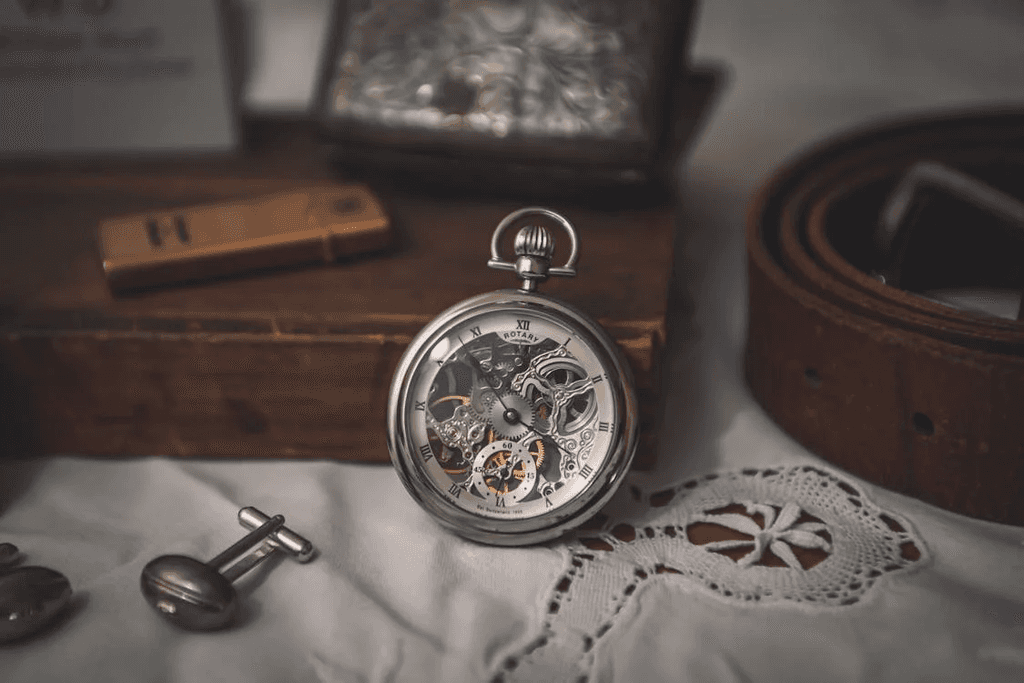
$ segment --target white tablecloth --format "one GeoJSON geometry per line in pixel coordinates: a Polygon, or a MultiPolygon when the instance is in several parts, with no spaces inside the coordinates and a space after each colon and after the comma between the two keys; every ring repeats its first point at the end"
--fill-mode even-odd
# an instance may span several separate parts
{"type": "MultiPolygon", "coordinates": [[[[465,542],[439,529],[406,493],[390,468],[321,462],[218,462],[163,459],[102,460],[63,455],[0,465],[0,540],[18,544],[30,563],[53,567],[68,575],[77,598],[66,620],[44,638],[0,648],[0,681],[19,681],[514,681],[1024,681],[1024,530],[966,519],[872,486],[836,471],[793,442],[763,414],[742,381],[740,360],[745,334],[744,213],[752,193],[784,159],[811,143],[854,126],[914,112],[1024,100],[1024,5],[1000,0],[807,1],[707,0],[701,9],[693,56],[727,70],[722,92],[679,177],[684,189],[678,259],[680,306],[671,312],[677,333],[670,350],[665,422],[657,470],[635,474],[609,507],[606,530],[529,549],[493,549],[465,542]],[[757,600],[741,600],[698,570],[677,530],[694,520],[693,502],[741,468],[783,471],[803,463],[815,466],[806,476],[844,484],[875,518],[896,520],[902,532],[846,527],[841,509],[828,514],[796,495],[793,500],[829,526],[831,559],[860,548],[868,568],[895,542],[909,542],[918,552],[868,580],[843,583],[853,601],[806,601],[806,594],[827,595],[810,569],[750,567],[719,557],[744,590],[761,591],[757,600]],[[202,636],[176,631],[151,612],[139,593],[139,571],[154,556],[175,552],[208,559],[241,536],[234,514],[244,504],[287,516],[288,525],[313,540],[321,554],[308,566],[280,559],[239,584],[247,606],[237,629],[202,636]],[[674,489],[693,478],[698,486],[674,489]]],[[[783,534],[795,524],[780,518],[777,539],[808,543],[805,536],[783,534]]],[[[776,512],[789,501],[775,493],[776,512]]]]}

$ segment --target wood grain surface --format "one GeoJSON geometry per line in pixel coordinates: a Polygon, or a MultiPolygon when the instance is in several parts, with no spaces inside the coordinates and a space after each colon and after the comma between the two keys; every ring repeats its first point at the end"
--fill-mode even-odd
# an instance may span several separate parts
{"type": "MultiPolygon", "coordinates": [[[[96,230],[99,220],[115,215],[347,181],[326,161],[312,125],[304,121],[266,120],[247,123],[246,152],[233,156],[165,160],[57,161],[0,168],[0,396],[5,423],[4,453],[63,452],[121,456],[158,454],[210,457],[292,457],[388,462],[383,423],[387,394],[395,364],[412,336],[443,309],[475,294],[516,284],[512,275],[487,269],[490,234],[500,219],[529,199],[437,196],[371,178],[370,185],[395,223],[397,242],[386,251],[333,264],[281,269],[114,296],[106,285],[97,249],[96,230]]],[[[580,232],[581,254],[577,278],[551,280],[541,288],[593,314],[620,343],[635,373],[644,417],[641,461],[648,461],[656,428],[659,362],[663,346],[674,227],[672,207],[664,201],[611,203],[605,196],[596,208],[573,204],[547,204],[570,218],[580,232]]]]}

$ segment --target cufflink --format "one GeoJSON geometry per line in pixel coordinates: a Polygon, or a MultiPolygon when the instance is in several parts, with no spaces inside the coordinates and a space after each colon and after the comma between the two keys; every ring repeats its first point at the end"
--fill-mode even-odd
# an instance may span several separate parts
{"type": "Polygon", "coordinates": [[[147,602],[157,613],[176,626],[191,631],[208,631],[220,629],[230,624],[237,614],[240,600],[232,583],[258,566],[276,552],[282,552],[300,562],[308,562],[316,552],[309,541],[285,526],[282,514],[269,517],[255,508],[247,507],[239,511],[239,523],[252,530],[243,538],[207,562],[182,555],[166,555],[155,558],[146,565],[140,577],[141,590],[147,602]]]}
{"type": "Polygon", "coordinates": [[[11,543],[0,543],[0,644],[14,642],[35,634],[54,622],[70,602],[72,591],[69,581],[63,574],[48,568],[36,566],[15,567],[21,558],[18,548],[11,543]]]}

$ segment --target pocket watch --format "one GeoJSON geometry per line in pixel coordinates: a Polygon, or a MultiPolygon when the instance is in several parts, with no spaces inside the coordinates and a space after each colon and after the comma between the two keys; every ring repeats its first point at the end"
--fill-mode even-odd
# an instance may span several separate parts
{"type": "Polygon", "coordinates": [[[597,513],[621,484],[634,456],[637,433],[637,406],[630,370],[611,338],[595,321],[573,306],[535,290],[548,276],[574,276],[579,247],[576,231],[566,218],[548,209],[533,207],[515,211],[502,220],[492,235],[490,267],[515,272],[522,282],[521,287],[477,295],[444,311],[415,336],[400,361],[390,389],[387,419],[389,454],[404,485],[417,502],[444,526],[467,538],[493,545],[524,545],[553,539],[597,513]],[[527,224],[514,237],[515,263],[500,258],[501,237],[510,226],[539,215],[558,223],[568,237],[570,254],[564,266],[551,266],[556,242],[543,225],[527,224]]]}

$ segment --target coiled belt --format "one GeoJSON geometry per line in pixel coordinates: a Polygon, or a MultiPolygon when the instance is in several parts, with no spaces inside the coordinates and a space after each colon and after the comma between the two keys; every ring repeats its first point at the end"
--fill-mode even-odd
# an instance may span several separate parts
{"type": "Polygon", "coordinates": [[[1024,284],[1024,231],[1013,223],[1013,200],[1006,195],[1024,196],[1024,113],[1007,111],[931,119],[855,133],[814,150],[779,171],[754,201],[748,218],[749,308],[746,373],[753,394],[775,421],[808,449],[865,479],[964,515],[1024,526],[1024,322],[949,307],[919,294],[936,290],[978,287],[1019,292],[1024,284]],[[974,183],[974,196],[959,196],[955,184],[974,183]],[[896,234],[893,221],[905,223],[896,234]],[[1000,213],[999,201],[1011,207],[1000,213]]]}

